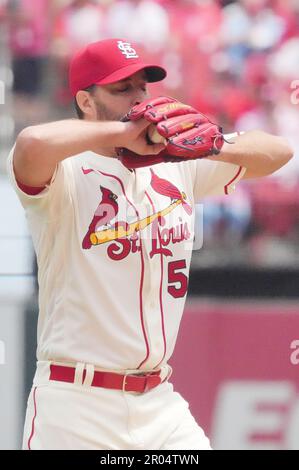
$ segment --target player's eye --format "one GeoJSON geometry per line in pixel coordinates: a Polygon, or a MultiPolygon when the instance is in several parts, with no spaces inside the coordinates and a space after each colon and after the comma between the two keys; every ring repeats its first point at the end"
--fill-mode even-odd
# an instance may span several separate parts
{"type": "Polygon", "coordinates": [[[118,92],[123,93],[129,90],[130,88],[130,86],[127,86],[123,88],[117,90],[118,92]]]}
{"type": "MultiPolygon", "coordinates": [[[[132,88],[131,84],[126,86],[118,89],[117,91],[121,93],[124,93],[131,90],[132,88]]],[[[141,86],[142,91],[147,92],[147,88],[144,84],[144,86],[141,86]]]]}

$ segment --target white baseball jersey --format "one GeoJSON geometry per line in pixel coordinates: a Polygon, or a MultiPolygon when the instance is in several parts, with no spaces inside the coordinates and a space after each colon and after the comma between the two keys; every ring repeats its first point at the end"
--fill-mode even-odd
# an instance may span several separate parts
{"type": "Polygon", "coordinates": [[[124,167],[120,161],[88,152],[67,159],[59,163],[50,183],[42,192],[34,196],[26,194],[18,187],[13,170],[13,149],[8,158],[8,170],[12,184],[26,212],[38,263],[39,303],[38,342],[37,358],[41,361],[84,362],[109,370],[152,369],[166,364],[173,351],[186,299],[192,242],[194,234],[194,204],[207,195],[229,194],[246,170],[232,164],[202,160],[179,163],[164,163],[131,171],[124,167]]]}

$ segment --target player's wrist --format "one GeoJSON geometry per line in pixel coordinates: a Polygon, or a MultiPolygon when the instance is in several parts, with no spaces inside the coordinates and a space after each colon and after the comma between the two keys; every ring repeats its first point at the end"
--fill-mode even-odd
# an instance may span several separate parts
{"type": "Polygon", "coordinates": [[[126,123],[119,121],[113,121],[109,123],[110,131],[109,133],[108,131],[109,137],[109,142],[110,146],[112,142],[113,147],[122,147],[126,144],[128,139],[126,133],[127,135],[126,128],[126,123]]]}
{"type": "Polygon", "coordinates": [[[215,154],[208,157],[207,158],[211,160],[221,161],[229,163],[235,163],[234,159],[235,159],[236,154],[235,147],[236,140],[237,140],[240,134],[239,132],[233,132],[235,133],[225,134],[223,136],[224,140],[220,150],[219,149],[219,153],[215,153],[215,154]]]}

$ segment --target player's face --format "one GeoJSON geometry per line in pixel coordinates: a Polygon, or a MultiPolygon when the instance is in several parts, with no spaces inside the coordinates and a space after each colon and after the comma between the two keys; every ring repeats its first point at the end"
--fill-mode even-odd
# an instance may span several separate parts
{"type": "Polygon", "coordinates": [[[147,80],[145,72],[142,70],[123,80],[110,84],[96,87],[92,95],[95,106],[96,115],[96,119],[101,121],[108,120],[119,120],[135,105],[143,101],[149,97],[147,89],[147,80]]]}

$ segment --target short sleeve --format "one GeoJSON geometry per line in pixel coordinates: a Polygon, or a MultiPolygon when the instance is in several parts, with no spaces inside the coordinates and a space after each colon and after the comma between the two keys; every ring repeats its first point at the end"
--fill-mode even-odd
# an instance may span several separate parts
{"type": "Polygon", "coordinates": [[[65,195],[69,190],[70,183],[69,185],[70,178],[67,178],[68,166],[66,160],[58,163],[54,173],[49,184],[47,184],[43,190],[37,194],[29,194],[23,191],[19,186],[16,179],[14,171],[13,160],[15,145],[9,154],[7,161],[7,171],[9,179],[22,205],[26,209],[32,207],[36,208],[41,207],[45,208],[50,200],[54,200],[65,195]]]}
{"type": "Polygon", "coordinates": [[[196,202],[207,196],[226,195],[234,191],[237,183],[238,183],[245,173],[246,169],[242,167],[228,163],[206,160],[202,159],[197,162],[195,183],[194,188],[194,197],[196,202]]]}
{"type": "MultiPolygon", "coordinates": [[[[205,159],[198,159],[196,161],[194,189],[194,196],[195,202],[200,202],[204,197],[211,196],[228,195],[234,191],[238,182],[242,179],[246,171],[246,168],[233,164],[205,159]]],[[[238,133],[224,135],[226,139],[230,139],[238,135],[238,133]]]]}

